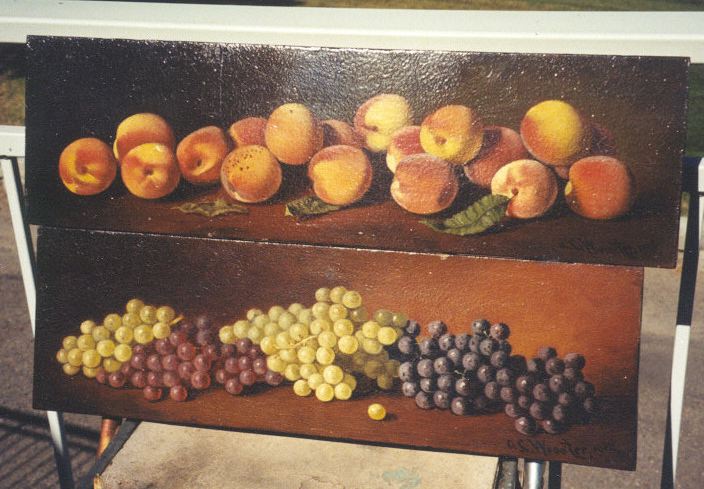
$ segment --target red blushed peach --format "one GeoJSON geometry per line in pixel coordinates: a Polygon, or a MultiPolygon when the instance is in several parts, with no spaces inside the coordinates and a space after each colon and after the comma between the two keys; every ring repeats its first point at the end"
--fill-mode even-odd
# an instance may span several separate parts
{"type": "Polygon", "coordinates": [[[464,164],[476,156],[480,150],[483,138],[483,125],[477,114],[471,108],[461,105],[449,105],[440,108],[425,118],[421,125],[420,138],[421,145],[426,152],[453,164],[464,164]]]}
{"type": "Polygon", "coordinates": [[[444,160],[428,154],[416,154],[408,156],[399,162],[390,189],[393,199],[403,208],[412,213],[425,215],[437,213],[449,207],[456,198],[459,188],[459,182],[453,166],[444,160]]]}
{"type": "Polygon", "coordinates": [[[386,162],[388,167],[392,173],[395,173],[398,163],[407,156],[423,153],[425,152],[420,143],[420,126],[408,126],[398,130],[392,135],[390,144],[387,149],[386,162]]]}
{"type": "Polygon", "coordinates": [[[372,178],[372,167],[366,154],[357,147],[345,145],[337,145],[325,148],[312,157],[308,169],[308,176],[312,182],[315,194],[322,200],[327,203],[340,206],[349,205],[361,199],[371,186],[372,178]]]}
{"type": "Polygon", "coordinates": [[[220,178],[220,169],[224,158],[230,150],[230,144],[223,130],[215,126],[209,126],[197,130],[185,137],[177,146],[176,155],[181,172],[184,178],[191,183],[198,185],[208,185],[218,182],[220,178]]]}
{"type": "Polygon", "coordinates": [[[77,195],[95,195],[107,189],[115,179],[117,170],[117,163],[109,146],[101,140],[94,138],[81,138],[69,144],[62,152],[59,159],[59,174],[62,181],[68,190],[77,195]]]}
{"type": "Polygon", "coordinates": [[[339,120],[329,119],[321,122],[324,133],[324,146],[346,145],[361,148],[363,147],[363,139],[350,124],[339,120]]]}
{"type": "Polygon", "coordinates": [[[509,163],[498,170],[492,179],[491,186],[492,194],[505,196],[510,198],[506,214],[511,217],[526,219],[542,216],[551,208],[556,199],[558,191],[557,180],[552,170],[536,160],[523,159],[509,163]]]}
{"type": "Polygon", "coordinates": [[[629,211],[633,203],[635,194],[635,186],[633,177],[627,166],[618,159],[607,156],[591,156],[577,161],[570,167],[569,180],[565,188],[565,195],[567,203],[572,210],[583,217],[602,220],[620,217],[629,211]]]}
{"type": "Polygon", "coordinates": [[[403,97],[396,94],[379,94],[369,99],[358,108],[353,121],[355,129],[363,138],[365,147],[374,153],[385,151],[390,144],[392,134],[401,128],[412,124],[413,115],[409,102],[403,97]]]}
{"type": "Polygon", "coordinates": [[[560,100],[548,100],[538,103],[529,109],[522,120],[520,127],[520,133],[526,148],[537,159],[546,164],[554,166],[567,166],[583,155],[591,143],[592,129],[577,109],[568,103],[560,100]]]}
{"type": "Polygon", "coordinates": [[[236,147],[240,147],[250,145],[254,145],[265,146],[264,132],[267,120],[261,117],[247,117],[233,123],[229,128],[228,133],[234,142],[236,147]]]}
{"type": "Polygon", "coordinates": [[[155,199],[163,197],[174,191],[180,180],[180,172],[176,158],[171,148],[165,145],[157,143],[147,143],[135,147],[124,156],[121,167],[121,175],[123,182],[129,191],[135,196],[146,199],[155,199]]]}
{"type": "Polygon", "coordinates": [[[323,147],[323,130],[311,111],[305,105],[294,103],[287,103],[274,110],[267,121],[264,134],[266,146],[277,159],[283,163],[294,165],[302,165],[307,163],[313,155],[323,147]]]}
{"type": "Polygon", "coordinates": [[[255,145],[249,145],[235,149],[226,156],[221,169],[221,181],[224,189],[231,197],[241,202],[250,203],[256,203],[266,201],[277,193],[282,183],[282,172],[281,165],[274,156],[266,147],[255,145]]]}
{"type": "Polygon", "coordinates": [[[149,143],[159,143],[169,147],[172,151],[175,147],[175,139],[172,128],[161,116],[151,113],[139,113],[130,116],[125,119],[118,125],[113,148],[115,157],[120,161],[133,148],[142,144],[149,143]]]}
{"type": "Polygon", "coordinates": [[[513,161],[528,158],[529,154],[525,148],[519,134],[515,131],[506,127],[494,126],[489,126],[484,129],[483,143],[477,156],[464,166],[464,171],[468,179],[473,183],[485,188],[490,188],[493,176],[501,167],[513,161]]]}

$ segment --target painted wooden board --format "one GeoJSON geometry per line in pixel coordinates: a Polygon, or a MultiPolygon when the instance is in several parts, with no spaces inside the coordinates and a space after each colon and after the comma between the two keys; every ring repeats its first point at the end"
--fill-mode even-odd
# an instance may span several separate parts
{"type": "MultiPolygon", "coordinates": [[[[545,55],[318,48],[30,37],[29,70],[27,89],[27,191],[30,222],[62,227],[409,251],[638,266],[675,266],[688,61],[683,58],[545,55]],[[172,126],[176,143],[195,130],[211,124],[224,129],[246,116],[268,117],[284,103],[302,103],[318,120],[336,119],[351,124],[359,108],[372,97],[389,93],[405,97],[412,115],[380,103],[361,116],[360,129],[384,133],[399,125],[425,123],[428,136],[421,149],[464,164],[406,163],[396,177],[400,189],[394,198],[386,151],[353,153],[367,163],[336,163],[312,172],[318,197],[345,204],[342,209],[304,220],[285,215],[286,203],[313,194],[305,165],[282,164],[281,183],[277,188],[278,163],[256,164],[271,171],[259,179],[245,177],[223,189],[216,174],[213,186],[197,186],[182,180],[168,196],[149,200],[131,194],[157,195],[140,189],[150,172],[135,155],[137,177],[122,169],[107,190],[91,197],[72,194],[62,183],[58,169],[61,152],[76,139],[95,136],[112,148],[120,121],[136,113],[157,113],[172,126]],[[468,173],[488,186],[496,179],[494,192],[514,196],[510,203],[492,202],[496,215],[481,222],[495,225],[482,232],[461,236],[440,232],[422,223],[425,219],[447,228],[443,219],[463,211],[491,191],[469,181],[468,173]],[[479,131],[490,126],[503,126],[522,158],[537,159],[550,164],[515,165],[500,178],[488,162],[498,130],[479,131]],[[254,201],[270,195],[274,195],[257,204],[243,204],[245,214],[227,214],[212,218],[175,209],[183,204],[234,200],[230,194],[254,201]],[[612,162],[572,164],[585,155],[614,156],[625,165],[612,162]],[[429,116],[449,104],[471,108],[446,111],[449,128],[429,116]],[[466,138],[446,154],[431,145],[452,143],[455,132],[466,138]],[[503,218],[503,204],[512,215],[537,216],[529,219],[503,218]],[[584,217],[619,216],[603,220],[584,217]],[[572,198],[563,196],[570,185],[572,198]]],[[[303,145],[304,161],[318,148],[318,128],[305,117],[270,137],[266,144],[279,160],[300,161],[289,153],[303,145]]],[[[83,192],[110,182],[111,173],[99,164],[87,173],[73,161],[65,179],[84,182],[83,192]]],[[[180,175],[170,158],[165,173],[170,187],[180,175]]],[[[517,159],[519,154],[510,152],[498,159],[517,159]]]]}
{"type": "MultiPolygon", "coordinates": [[[[249,431],[479,454],[508,455],[624,469],[635,468],[636,444],[638,353],[643,269],[575,264],[561,264],[438,255],[116,233],[40,228],[38,247],[38,301],[35,352],[34,407],[249,431]],[[56,357],[65,336],[76,335],[83,320],[92,319],[100,324],[108,313],[124,312],[125,302],[136,296],[153,305],[169,304],[188,321],[205,313],[215,331],[245,317],[250,308],[268,309],[275,304],[301,303],[311,307],[317,288],[341,285],[359,292],[369,313],[381,307],[403,313],[424,325],[420,338],[428,337],[428,323],[441,318],[453,334],[468,332],[471,322],[479,317],[509,325],[512,356],[523,355],[530,360],[541,346],[553,346],[562,358],[569,352],[581,352],[587,360],[582,375],[595,387],[598,410],[585,424],[572,424],[561,434],[540,433],[530,436],[517,432],[502,403],[467,416],[440,409],[420,409],[413,398],[403,396],[398,378],[381,390],[378,378],[388,367],[386,358],[367,371],[375,355],[362,356],[364,367],[356,372],[355,359],[337,352],[336,360],[356,375],[357,387],[351,400],[322,402],[314,396],[298,397],[288,381],[274,388],[261,384],[232,396],[214,381],[207,391],[192,390],[186,403],[167,398],[159,402],[148,402],[139,389],[112,388],[80,375],[66,375],[56,357]],[[381,403],[388,412],[385,421],[374,421],[366,414],[371,403],[381,403]]],[[[479,378],[464,366],[450,372],[453,380],[479,378]]]]}

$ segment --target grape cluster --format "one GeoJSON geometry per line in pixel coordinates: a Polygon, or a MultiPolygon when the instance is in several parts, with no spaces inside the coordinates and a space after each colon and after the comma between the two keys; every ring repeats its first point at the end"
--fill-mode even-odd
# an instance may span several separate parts
{"type": "Polygon", "coordinates": [[[569,353],[563,358],[558,357],[556,350],[551,347],[541,347],[534,358],[528,361],[518,373],[515,384],[515,397],[505,405],[505,413],[515,419],[515,430],[527,435],[534,434],[541,428],[547,433],[556,434],[564,431],[572,424],[587,422],[589,418],[596,410],[594,386],[585,380],[582,371],[586,362],[583,355],[576,353],[569,353]]]}

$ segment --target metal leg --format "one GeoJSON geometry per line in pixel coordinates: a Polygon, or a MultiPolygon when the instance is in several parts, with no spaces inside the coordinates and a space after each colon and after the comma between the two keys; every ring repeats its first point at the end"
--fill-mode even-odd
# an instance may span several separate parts
{"type": "MultiPolygon", "coordinates": [[[[34,257],[29,230],[23,215],[22,204],[22,190],[18,163],[16,158],[1,157],[0,162],[3,174],[4,186],[6,191],[20,264],[33,335],[35,331],[35,315],[36,293],[34,277],[34,257]]],[[[73,489],[74,485],[71,463],[65,432],[62,413],[47,411],[48,418],[59,479],[61,489],[73,489]]]]}
{"type": "Polygon", "coordinates": [[[543,479],[545,468],[545,462],[541,461],[525,460],[524,467],[523,489],[542,489],[543,485],[543,479]]]}
{"type": "Polygon", "coordinates": [[[561,489],[562,463],[558,462],[549,462],[548,483],[548,489],[561,489]]]}

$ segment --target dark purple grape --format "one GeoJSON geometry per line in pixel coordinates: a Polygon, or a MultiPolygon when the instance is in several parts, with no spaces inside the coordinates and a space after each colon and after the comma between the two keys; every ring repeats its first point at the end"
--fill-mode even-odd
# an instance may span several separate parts
{"type": "Polygon", "coordinates": [[[520,393],[525,394],[532,394],[533,387],[535,386],[535,378],[531,375],[520,375],[516,380],[515,384],[516,388],[520,393]]]}
{"type": "Polygon", "coordinates": [[[544,362],[546,362],[551,358],[558,356],[555,348],[547,346],[543,346],[538,349],[536,356],[544,362]]]}
{"type": "Polygon", "coordinates": [[[399,377],[402,382],[414,382],[417,378],[417,373],[415,364],[409,361],[402,363],[399,367],[399,377]]]}
{"type": "Polygon", "coordinates": [[[529,408],[533,401],[532,397],[528,395],[521,395],[517,397],[516,403],[517,405],[526,410],[529,408]]]}
{"type": "Polygon", "coordinates": [[[161,372],[163,369],[161,362],[161,358],[159,354],[155,353],[149,355],[146,360],[146,365],[148,369],[154,372],[161,372]]]}
{"type": "Polygon", "coordinates": [[[591,397],[588,397],[583,401],[582,406],[584,410],[587,414],[595,414],[598,409],[598,405],[596,402],[595,398],[591,397]]]}
{"type": "Polygon", "coordinates": [[[462,358],[464,354],[457,348],[452,348],[446,353],[446,357],[450,360],[453,365],[453,368],[459,368],[462,364],[462,358]]]}
{"type": "Polygon", "coordinates": [[[557,357],[552,357],[546,361],[545,366],[546,373],[550,375],[555,375],[562,374],[564,370],[565,366],[563,360],[557,357]]]}
{"type": "Polygon", "coordinates": [[[264,380],[268,385],[273,386],[278,386],[283,382],[284,378],[282,374],[268,370],[264,376],[264,380]]]}
{"type": "Polygon", "coordinates": [[[182,380],[189,381],[192,375],[196,370],[192,363],[193,362],[181,362],[178,367],[178,372],[179,376],[182,380]]]}
{"type": "Polygon", "coordinates": [[[552,418],[561,423],[567,423],[570,415],[570,411],[569,408],[565,406],[560,404],[555,404],[557,405],[553,406],[551,414],[552,418]]]}
{"type": "Polygon", "coordinates": [[[516,404],[506,404],[504,408],[504,412],[510,417],[515,418],[526,416],[528,415],[527,411],[516,404]]]}
{"type": "Polygon", "coordinates": [[[172,353],[161,358],[161,363],[164,370],[169,371],[176,371],[180,363],[179,359],[176,355],[172,353]]]}
{"type": "Polygon", "coordinates": [[[469,371],[476,371],[482,364],[482,360],[481,356],[477,353],[473,352],[469,352],[464,355],[462,359],[462,367],[469,371]]]}
{"type": "Polygon", "coordinates": [[[591,383],[585,381],[581,381],[576,383],[573,390],[575,395],[578,399],[583,400],[589,397],[593,397],[595,392],[594,387],[591,383]]]}
{"type": "Polygon", "coordinates": [[[446,333],[439,338],[438,343],[440,350],[446,352],[455,347],[455,335],[448,333],[446,333]]]}
{"type": "Polygon", "coordinates": [[[210,386],[211,382],[211,378],[208,372],[197,370],[191,377],[191,384],[195,389],[200,390],[205,390],[210,386]]]}
{"type": "Polygon", "coordinates": [[[517,375],[527,373],[527,362],[525,357],[521,355],[514,355],[509,358],[508,365],[517,375]]]}
{"type": "Polygon", "coordinates": [[[195,346],[189,342],[185,342],[187,343],[182,343],[178,345],[177,350],[177,355],[181,361],[191,361],[197,354],[195,346]]]}
{"type": "Polygon", "coordinates": [[[268,370],[267,365],[266,359],[262,357],[258,357],[257,359],[253,360],[252,365],[252,370],[258,375],[265,375],[268,370]]]}
{"type": "Polygon", "coordinates": [[[537,401],[546,402],[550,401],[552,397],[551,392],[548,386],[542,383],[540,383],[535,385],[532,392],[534,397],[537,401]]]}
{"type": "Polygon", "coordinates": [[[499,351],[503,351],[507,353],[509,356],[512,352],[512,345],[506,340],[498,340],[497,343],[496,349],[499,351]]]}
{"type": "Polygon", "coordinates": [[[433,360],[429,359],[423,359],[418,362],[416,369],[418,373],[421,377],[428,378],[434,375],[434,367],[433,360]]]}
{"type": "Polygon", "coordinates": [[[206,329],[200,329],[196,334],[195,342],[200,346],[204,346],[215,342],[215,335],[212,330],[206,329]]]}
{"type": "Polygon", "coordinates": [[[485,336],[487,335],[490,327],[490,323],[484,319],[480,319],[473,321],[471,325],[471,329],[474,335],[485,336]]]}
{"type": "Polygon", "coordinates": [[[177,372],[173,371],[167,371],[163,373],[162,378],[163,385],[168,388],[181,384],[181,380],[177,372]]]}
{"type": "Polygon", "coordinates": [[[421,332],[421,328],[420,323],[414,320],[409,320],[406,325],[404,329],[405,333],[410,336],[414,338],[418,336],[421,332]]]}
{"type": "Polygon", "coordinates": [[[481,342],[485,339],[485,337],[480,335],[476,335],[471,336],[469,340],[468,347],[469,351],[472,352],[476,353],[480,353],[479,347],[481,342]]]}
{"type": "Polygon", "coordinates": [[[501,368],[496,373],[496,382],[501,386],[507,387],[513,385],[514,379],[514,374],[510,369],[506,368],[501,368]]]}
{"type": "Polygon", "coordinates": [[[419,349],[420,353],[423,357],[430,358],[434,358],[438,355],[439,351],[439,347],[436,338],[424,338],[419,344],[419,349]]]}
{"type": "Polygon", "coordinates": [[[467,399],[463,397],[456,397],[452,399],[450,405],[450,409],[452,413],[459,416],[468,414],[471,409],[471,402],[467,399]]]}
{"type": "Polygon", "coordinates": [[[147,372],[139,370],[132,373],[130,377],[130,383],[134,388],[142,389],[147,386],[147,372]]]}
{"type": "Polygon", "coordinates": [[[496,323],[491,326],[489,332],[490,336],[496,340],[504,340],[508,338],[510,334],[509,328],[506,324],[502,323],[496,323]]]}
{"type": "Polygon", "coordinates": [[[553,419],[547,419],[542,421],[541,425],[544,431],[550,434],[558,434],[564,432],[565,428],[563,424],[553,419]]]}
{"type": "Polygon", "coordinates": [[[221,345],[221,356],[222,358],[226,358],[233,357],[236,353],[236,348],[234,345],[230,344],[225,344],[221,345]]]}
{"type": "Polygon", "coordinates": [[[209,357],[204,354],[200,353],[201,354],[196,355],[193,360],[193,364],[196,370],[206,372],[210,370],[212,363],[209,357]]]}
{"type": "Polygon", "coordinates": [[[149,371],[147,374],[147,385],[153,387],[161,387],[163,386],[162,375],[160,372],[149,371]]]}
{"type": "Polygon", "coordinates": [[[239,367],[238,357],[230,357],[225,360],[224,365],[225,370],[229,373],[234,374],[239,374],[241,370],[239,367]]]}
{"type": "Polygon", "coordinates": [[[539,358],[534,358],[527,361],[527,371],[535,374],[539,376],[543,375],[545,371],[545,365],[543,360],[539,358]]]}
{"type": "Polygon", "coordinates": [[[477,371],[477,377],[479,381],[485,384],[494,380],[495,378],[495,370],[492,366],[484,364],[477,371]]]}
{"type": "Polygon", "coordinates": [[[246,369],[241,371],[238,378],[241,384],[248,386],[254,385],[257,379],[257,375],[252,369],[246,369]]]}
{"type": "Polygon", "coordinates": [[[473,401],[474,407],[475,407],[477,411],[486,411],[491,405],[492,404],[490,399],[483,395],[478,395],[473,401]]]}
{"type": "Polygon", "coordinates": [[[171,387],[169,391],[169,397],[173,400],[177,402],[183,402],[187,400],[188,396],[188,392],[187,388],[182,385],[178,384],[171,387]]]}
{"type": "Polygon", "coordinates": [[[237,377],[232,377],[225,382],[225,389],[229,394],[234,395],[239,395],[243,389],[243,385],[239,381],[237,377]]]}
{"type": "Polygon", "coordinates": [[[215,371],[214,376],[214,380],[219,384],[225,384],[228,379],[233,377],[233,374],[231,374],[224,369],[225,368],[220,368],[215,371]]]}
{"type": "Polygon", "coordinates": [[[428,323],[427,328],[428,332],[434,339],[438,339],[447,332],[447,325],[443,321],[439,320],[435,320],[428,323]]]}
{"type": "Polygon", "coordinates": [[[453,368],[452,362],[448,358],[443,356],[436,359],[433,363],[435,373],[439,375],[445,374],[451,372],[453,368]]]}
{"type": "Polygon", "coordinates": [[[455,381],[455,391],[461,396],[470,396],[474,389],[474,383],[470,379],[464,378],[460,378],[455,381]]]}
{"type": "Polygon", "coordinates": [[[440,409],[448,409],[450,406],[451,398],[449,393],[443,391],[437,390],[433,395],[433,401],[436,407],[440,409]]]}
{"type": "Polygon", "coordinates": [[[529,413],[531,417],[537,420],[542,420],[547,419],[551,412],[551,411],[545,403],[538,401],[534,401],[529,408],[529,413]]]}
{"type": "Polygon", "coordinates": [[[431,378],[424,378],[420,379],[419,384],[421,390],[427,393],[431,393],[437,390],[437,383],[435,377],[431,378]]]}
{"type": "Polygon", "coordinates": [[[581,371],[570,367],[564,368],[563,375],[566,380],[573,384],[584,380],[584,377],[581,371]]]}
{"type": "Polygon", "coordinates": [[[415,397],[420,390],[419,386],[417,382],[407,381],[402,383],[401,389],[404,396],[409,397],[415,397]]]}
{"type": "Polygon", "coordinates": [[[194,322],[197,329],[202,330],[207,330],[211,328],[211,322],[207,316],[205,315],[201,315],[197,316],[194,322]]]}
{"type": "Polygon", "coordinates": [[[559,394],[565,391],[568,386],[568,382],[563,375],[552,375],[548,381],[549,388],[553,393],[559,394]]]}
{"type": "Polygon", "coordinates": [[[415,397],[416,404],[419,408],[424,409],[433,409],[434,405],[433,395],[423,391],[419,391],[415,397]]]}
{"type": "Polygon", "coordinates": [[[468,351],[469,347],[469,343],[471,336],[466,333],[461,333],[455,337],[455,347],[462,352],[468,351]]]}
{"type": "Polygon", "coordinates": [[[220,358],[220,352],[218,346],[215,344],[208,344],[203,346],[200,352],[210,358],[210,360],[214,362],[220,358]]]}
{"type": "Polygon", "coordinates": [[[490,358],[490,362],[492,366],[498,369],[505,367],[508,364],[509,356],[506,352],[502,351],[495,351],[490,358]]]}
{"type": "Polygon", "coordinates": [[[180,344],[186,342],[188,338],[187,334],[185,332],[178,330],[180,331],[175,331],[171,332],[168,338],[170,343],[175,347],[176,347],[180,344]]]}
{"type": "Polygon", "coordinates": [[[585,357],[578,353],[569,353],[564,356],[564,362],[566,368],[571,368],[579,370],[583,369],[586,363],[585,357]]]}
{"type": "Polygon", "coordinates": [[[510,387],[502,387],[499,396],[502,401],[506,403],[516,403],[518,396],[518,394],[514,388],[510,387]]]}
{"type": "Polygon", "coordinates": [[[403,336],[398,340],[397,346],[400,352],[405,355],[416,355],[418,352],[418,345],[414,337],[408,336],[403,336]]]}
{"type": "Polygon", "coordinates": [[[126,382],[126,378],[124,374],[119,371],[109,373],[108,378],[108,382],[111,387],[116,388],[122,388],[126,382]]]}
{"type": "Polygon", "coordinates": [[[559,394],[558,399],[558,403],[561,405],[566,406],[570,406],[574,404],[575,402],[575,398],[573,394],[568,392],[564,392],[559,394]]]}
{"type": "Polygon", "coordinates": [[[454,388],[455,380],[453,375],[449,373],[446,373],[439,376],[437,380],[437,388],[442,391],[450,393],[452,392],[454,388]]]}
{"type": "Polygon", "coordinates": [[[479,353],[487,357],[490,357],[492,353],[496,350],[497,345],[495,340],[491,338],[486,338],[482,340],[479,346],[479,353]]]}
{"type": "Polygon", "coordinates": [[[238,366],[241,372],[242,371],[252,369],[253,363],[252,359],[250,357],[246,356],[242,356],[238,357],[238,366]]]}
{"type": "Polygon", "coordinates": [[[492,381],[487,383],[484,387],[484,394],[488,399],[493,400],[498,400],[500,396],[500,386],[496,382],[492,381]]]}
{"type": "Polygon", "coordinates": [[[160,400],[163,395],[163,391],[161,388],[153,386],[146,386],[143,390],[143,394],[144,398],[151,402],[155,402],[160,400]]]}
{"type": "Polygon", "coordinates": [[[171,344],[167,338],[161,338],[163,339],[158,339],[154,341],[154,346],[157,353],[163,356],[168,355],[175,352],[175,346],[171,344]]]}

